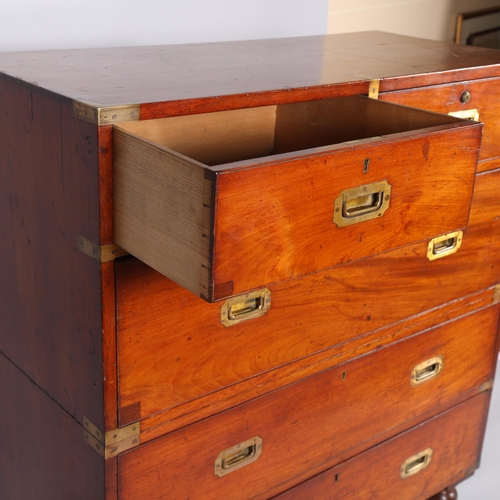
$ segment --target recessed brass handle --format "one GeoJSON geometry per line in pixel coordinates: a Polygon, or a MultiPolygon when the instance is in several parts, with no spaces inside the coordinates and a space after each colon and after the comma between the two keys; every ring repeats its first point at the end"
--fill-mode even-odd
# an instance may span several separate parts
{"type": "Polygon", "coordinates": [[[463,234],[461,230],[431,239],[433,240],[429,241],[427,255],[428,259],[432,261],[456,253],[462,244],[463,234]]]}
{"type": "Polygon", "coordinates": [[[259,457],[262,451],[262,439],[258,436],[255,437],[223,451],[219,454],[215,462],[215,468],[214,472],[218,477],[222,477],[240,468],[256,461],[259,457]]]}
{"type": "Polygon", "coordinates": [[[467,120],[475,121],[479,121],[479,113],[478,109],[470,109],[468,110],[464,110],[453,112],[447,113],[451,116],[464,119],[467,120]]]}
{"type": "Polygon", "coordinates": [[[225,301],[221,308],[221,323],[227,327],[235,325],[245,321],[265,315],[270,308],[271,304],[271,292],[267,289],[262,289],[257,291],[229,299],[225,301]]]}
{"type": "Polygon", "coordinates": [[[411,375],[411,385],[416,386],[426,382],[434,378],[441,373],[444,366],[444,358],[441,356],[436,356],[416,365],[413,369],[411,375]]]}
{"type": "Polygon", "coordinates": [[[391,185],[386,181],[383,181],[353,188],[342,191],[335,201],[334,208],[333,222],[339,227],[343,227],[379,217],[381,217],[389,207],[391,194],[391,185]]]}
{"type": "Polygon", "coordinates": [[[421,452],[408,458],[401,466],[401,470],[400,475],[403,480],[414,475],[420,472],[429,466],[430,462],[431,463],[433,452],[432,448],[428,448],[421,452]]]}

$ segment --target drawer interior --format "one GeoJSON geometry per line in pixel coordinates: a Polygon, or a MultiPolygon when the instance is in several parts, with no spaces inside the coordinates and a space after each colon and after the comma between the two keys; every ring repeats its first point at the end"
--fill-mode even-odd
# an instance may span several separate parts
{"type": "Polygon", "coordinates": [[[119,127],[158,145],[162,146],[207,165],[213,166],[281,154],[293,153],[297,151],[334,145],[342,143],[455,123],[461,121],[456,118],[358,96],[347,97],[233,110],[144,121],[123,123],[119,127]]]}

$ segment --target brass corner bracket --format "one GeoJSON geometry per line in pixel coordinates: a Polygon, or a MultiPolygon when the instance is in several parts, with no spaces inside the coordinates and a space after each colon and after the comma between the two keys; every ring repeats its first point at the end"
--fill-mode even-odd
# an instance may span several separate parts
{"type": "Polygon", "coordinates": [[[100,246],[88,239],[78,234],[78,250],[87,255],[102,263],[110,261],[114,259],[128,254],[128,253],[120,248],[113,244],[104,245],[100,246]]]}
{"type": "Polygon", "coordinates": [[[140,118],[140,105],[138,104],[121,105],[104,107],[95,106],[81,101],[73,100],[73,108],[74,116],[85,121],[95,124],[98,126],[107,125],[130,121],[138,121],[140,118]]]}
{"type": "Polygon", "coordinates": [[[83,437],[86,442],[106,460],[112,458],[122,452],[137,446],[140,444],[140,422],[136,423],[104,433],[97,428],[87,417],[83,416],[83,437]]]}

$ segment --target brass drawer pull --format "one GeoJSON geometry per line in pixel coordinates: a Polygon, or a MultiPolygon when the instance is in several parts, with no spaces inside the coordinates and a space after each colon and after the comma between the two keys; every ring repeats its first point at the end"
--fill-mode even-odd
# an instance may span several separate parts
{"type": "Polygon", "coordinates": [[[383,215],[390,205],[391,185],[386,181],[379,182],[342,191],[340,195],[335,199],[333,222],[339,227],[343,227],[379,217],[383,215]]]}
{"type": "Polygon", "coordinates": [[[421,471],[428,467],[431,462],[433,452],[432,448],[427,448],[427,449],[409,458],[402,464],[401,469],[401,478],[404,479],[416,474],[421,471]]]}
{"type": "Polygon", "coordinates": [[[225,301],[221,308],[221,323],[227,327],[235,325],[239,323],[265,315],[271,306],[271,292],[266,288],[240,296],[232,298],[225,301]]]}
{"type": "Polygon", "coordinates": [[[436,356],[417,365],[413,368],[411,375],[411,385],[416,386],[435,378],[441,372],[444,366],[444,360],[442,356],[436,356]]]}
{"type": "Polygon", "coordinates": [[[431,261],[456,253],[460,247],[462,243],[463,235],[463,231],[457,231],[433,239],[429,242],[427,254],[428,259],[431,261]]]}
{"type": "Polygon", "coordinates": [[[255,437],[223,451],[218,456],[215,462],[215,475],[222,477],[232,472],[257,460],[262,452],[262,439],[258,436],[255,437]]]}
{"type": "Polygon", "coordinates": [[[470,110],[465,110],[447,113],[451,116],[467,120],[475,121],[479,121],[479,111],[476,109],[468,109],[470,110]]]}

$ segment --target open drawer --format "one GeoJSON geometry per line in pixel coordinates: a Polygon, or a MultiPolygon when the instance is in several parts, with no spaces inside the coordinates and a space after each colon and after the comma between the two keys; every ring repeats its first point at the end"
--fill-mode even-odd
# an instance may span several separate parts
{"type": "Polygon", "coordinates": [[[463,227],[467,224],[482,129],[482,124],[357,96],[125,123],[114,128],[115,243],[179,284],[208,301],[214,301],[422,240],[463,227]]]}

